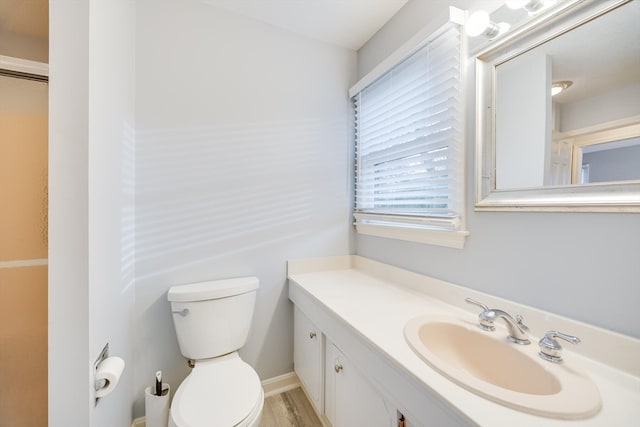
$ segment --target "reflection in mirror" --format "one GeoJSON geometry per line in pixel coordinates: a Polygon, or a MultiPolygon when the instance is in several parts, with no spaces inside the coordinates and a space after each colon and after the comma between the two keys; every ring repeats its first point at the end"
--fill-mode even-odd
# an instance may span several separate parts
{"type": "Polygon", "coordinates": [[[612,212],[640,212],[640,24],[640,0],[568,0],[516,27],[508,33],[489,42],[476,54],[477,126],[477,189],[476,210],[538,210],[612,212]]]}
{"type": "Polygon", "coordinates": [[[589,183],[615,181],[636,180],[640,179],[640,164],[638,160],[640,157],[640,138],[633,138],[625,140],[617,141],[589,146],[582,149],[581,174],[580,183],[589,183]]]}
{"type": "MultiPolygon", "coordinates": [[[[640,1],[633,1],[498,65],[496,71],[496,189],[512,189],[614,181],[618,179],[599,181],[583,181],[574,177],[568,179],[572,170],[581,168],[581,164],[570,164],[574,158],[569,147],[559,141],[566,132],[579,133],[581,129],[588,129],[603,123],[640,115],[640,24],[640,1]],[[554,85],[559,91],[552,95],[554,85]],[[552,139],[552,133],[560,135],[552,139]]],[[[607,176],[617,177],[615,163],[600,167],[615,168],[598,175],[603,178],[607,176]]],[[[635,164],[640,165],[640,158],[634,150],[628,150],[628,155],[635,155],[635,164]]]]}
{"type": "Polygon", "coordinates": [[[629,119],[635,124],[625,125],[626,120],[612,122],[589,129],[555,134],[552,144],[551,169],[551,180],[554,185],[599,183],[640,180],[640,117],[629,119]]]}

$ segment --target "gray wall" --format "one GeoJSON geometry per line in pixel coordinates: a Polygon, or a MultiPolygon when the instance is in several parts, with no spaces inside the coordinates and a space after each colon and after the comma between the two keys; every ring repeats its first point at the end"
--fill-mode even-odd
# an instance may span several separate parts
{"type": "MultiPolygon", "coordinates": [[[[356,239],[357,254],[576,319],[640,338],[640,261],[640,214],[542,213],[507,213],[475,212],[473,208],[475,181],[474,173],[475,127],[474,68],[469,64],[467,84],[467,142],[466,146],[467,176],[467,225],[470,232],[466,247],[460,250],[360,235],[356,239]]],[[[359,76],[363,76],[375,65],[419,30],[424,23],[417,16],[427,19],[444,11],[445,3],[422,0],[412,0],[358,52],[359,76]]],[[[456,2],[471,9],[474,2],[456,2]]]]}
{"type": "Polygon", "coordinates": [[[188,372],[186,360],[180,355],[166,295],[169,286],[191,282],[253,275],[260,279],[251,335],[240,356],[255,368],[263,380],[293,371],[292,308],[286,289],[286,263],[287,259],[348,254],[350,250],[349,177],[350,112],[347,91],[356,78],[356,53],[301,37],[216,8],[199,1],[162,2],[143,0],[137,2],[136,115],[136,335],[134,416],[143,415],[143,388],[151,383],[155,371],[161,369],[174,391],[188,372]]]}
{"type": "MultiPolygon", "coordinates": [[[[589,164],[589,182],[601,182],[640,179],[640,145],[604,150],[583,154],[582,164],[589,164]]],[[[640,138],[635,139],[640,143],[640,138]]]]}

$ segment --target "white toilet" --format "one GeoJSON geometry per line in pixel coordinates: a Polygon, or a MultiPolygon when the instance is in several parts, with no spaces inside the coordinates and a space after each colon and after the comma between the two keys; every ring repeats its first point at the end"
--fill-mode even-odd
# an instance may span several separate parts
{"type": "Polygon", "coordinates": [[[171,287],[168,294],[181,354],[195,362],[195,366],[178,388],[171,404],[168,427],[257,427],[260,422],[264,400],[264,394],[258,374],[238,356],[237,350],[245,344],[252,319],[258,280],[254,277],[232,279],[197,283],[171,287]]]}

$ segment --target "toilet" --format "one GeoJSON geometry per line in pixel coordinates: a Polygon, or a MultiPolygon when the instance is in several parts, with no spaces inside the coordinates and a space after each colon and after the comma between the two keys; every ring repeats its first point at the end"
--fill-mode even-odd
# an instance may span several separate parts
{"type": "Polygon", "coordinates": [[[237,351],[245,344],[251,324],[257,288],[259,283],[256,276],[196,283],[171,287],[167,297],[170,304],[180,351],[185,357],[194,361],[195,366],[176,391],[170,408],[169,427],[257,427],[260,422],[264,400],[264,394],[259,377],[252,367],[242,360],[237,351]]]}

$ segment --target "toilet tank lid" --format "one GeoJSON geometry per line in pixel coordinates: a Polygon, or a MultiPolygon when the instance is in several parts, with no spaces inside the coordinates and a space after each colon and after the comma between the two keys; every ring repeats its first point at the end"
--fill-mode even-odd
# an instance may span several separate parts
{"type": "Polygon", "coordinates": [[[181,302],[202,301],[223,298],[255,291],[258,287],[259,281],[257,277],[243,277],[229,279],[210,281],[174,286],[169,289],[167,296],[168,301],[173,302],[181,302]]]}

